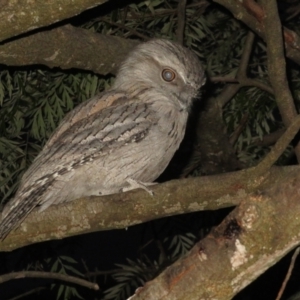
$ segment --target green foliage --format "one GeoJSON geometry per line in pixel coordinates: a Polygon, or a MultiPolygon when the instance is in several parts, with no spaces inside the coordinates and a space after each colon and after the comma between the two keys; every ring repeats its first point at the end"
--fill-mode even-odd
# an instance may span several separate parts
{"type": "Polygon", "coordinates": [[[21,71],[17,71],[7,70],[0,72],[1,83],[0,88],[0,195],[0,199],[5,200],[14,192],[22,175],[61,120],[67,112],[71,110],[78,104],[93,96],[105,87],[110,82],[93,74],[85,73],[70,74],[58,71],[54,72],[38,69],[39,70],[21,71]]]}
{"type": "MultiPolygon", "coordinates": [[[[77,263],[74,259],[68,256],[59,256],[61,257],[57,257],[55,261],[53,263],[50,258],[47,262],[52,264],[50,271],[55,273],[69,275],[83,277],[83,274],[76,269],[74,265],[78,264],[77,263]]],[[[57,293],[56,300],[62,299],[67,300],[73,298],[79,299],[83,299],[79,294],[76,288],[76,286],[72,286],[65,284],[60,284],[53,284],[51,285],[51,289],[57,289],[57,293]]]]}

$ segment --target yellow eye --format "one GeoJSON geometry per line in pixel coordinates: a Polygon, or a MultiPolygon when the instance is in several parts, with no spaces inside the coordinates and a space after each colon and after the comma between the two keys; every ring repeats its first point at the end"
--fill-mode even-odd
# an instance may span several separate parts
{"type": "Polygon", "coordinates": [[[167,81],[165,82],[170,82],[174,80],[176,76],[176,74],[173,70],[169,69],[164,69],[162,72],[162,76],[163,80],[167,81]]]}

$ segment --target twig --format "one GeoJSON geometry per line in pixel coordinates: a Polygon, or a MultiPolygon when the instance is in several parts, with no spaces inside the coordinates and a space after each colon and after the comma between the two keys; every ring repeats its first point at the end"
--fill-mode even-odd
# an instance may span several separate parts
{"type": "Polygon", "coordinates": [[[240,79],[229,77],[223,76],[225,77],[219,76],[214,76],[209,78],[210,81],[213,82],[230,83],[234,83],[239,84],[239,89],[242,87],[249,87],[253,86],[265,91],[271,94],[274,94],[272,87],[262,82],[255,79],[247,78],[242,78],[244,79],[238,78],[240,79]]]}
{"type": "Polygon", "coordinates": [[[168,257],[162,242],[158,239],[156,241],[156,245],[160,253],[161,261],[166,262],[168,261],[168,257]]]}
{"type": "MultiPolygon", "coordinates": [[[[267,45],[268,67],[270,81],[274,90],[276,101],[284,124],[287,128],[292,123],[297,114],[292,95],[288,85],[286,74],[286,66],[282,33],[282,29],[276,1],[260,0],[261,6],[262,4],[264,14],[262,19],[265,31],[265,37],[267,45]]],[[[295,148],[295,153],[299,163],[300,161],[300,143],[295,148]]]]}
{"type": "Polygon", "coordinates": [[[254,86],[259,88],[272,94],[274,93],[273,88],[260,81],[253,79],[247,77],[247,70],[255,36],[253,32],[249,31],[247,36],[240,61],[239,67],[235,79],[231,78],[221,77],[212,77],[210,78],[212,82],[229,82],[236,83],[235,88],[231,88],[232,92],[225,97],[224,95],[220,95],[219,100],[220,105],[224,106],[227,102],[231,100],[235,93],[237,93],[240,88],[248,86],[254,86]]]}
{"type": "Polygon", "coordinates": [[[115,26],[119,28],[127,30],[130,34],[135,35],[139,37],[145,41],[149,40],[151,38],[147,36],[142,34],[135,30],[121,23],[118,23],[110,21],[104,18],[98,18],[98,20],[100,20],[110,25],[115,26]]]}
{"type": "Polygon", "coordinates": [[[247,78],[241,79],[239,78],[240,85],[244,87],[249,86],[254,86],[269,93],[273,95],[274,93],[272,87],[258,80],[254,79],[247,78]]]}
{"type": "MultiPolygon", "coordinates": [[[[242,1],[230,0],[212,0],[218,3],[227,8],[236,18],[244,23],[259,36],[265,39],[265,29],[262,25],[262,15],[263,17],[262,7],[253,0],[242,1]]],[[[284,27],[284,33],[286,52],[287,57],[288,57],[298,64],[300,64],[300,53],[299,49],[300,41],[300,36],[295,32],[284,27]]],[[[276,3],[274,1],[269,1],[271,5],[276,3]]]]}
{"type": "Polygon", "coordinates": [[[90,272],[84,275],[87,277],[93,277],[106,275],[110,275],[120,272],[120,269],[110,269],[112,270],[102,271],[96,271],[90,272]]]}
{"type": "Polygon", "coordinates": [[[90,272],[86,263],[82,258],[81,260],[82,264],[86,272],[85,275],[86,278],[90,279],[89,274],[90,272]]]}
{"type": "Polygon", "coordinates": [[[29,295],[34,294],[46,289],[46,287],[38,287],[40,288],[36,288],[28,291],[24,293],[20,294],[19,295],[9,299],[7,300],[17,300],[25,297],[29,295]]]}
{"type": "Polygon", "coordinates": [[[280,137],[284,134],[285,130],[286,129],[281,128],[269,134],[264,135],[262,139],[259,137],[254,137],[252,143],[252,145],[263,147],[265,146],[269,146],[275,144],[280,137]]]}
{"type": "Polygon", "coordinates": [[[287,9],[286,12],[287,14],[291,14],[284,20],[288,21],[294,18],[300,14],[300,4],[298,4],[293,6],[292,6],[287,9]]]}
{"type": "MultiPolygon", "coordinates": [[[[236,79],[238,83],[236,84],[231,84],[227,85],[217,97],[211,98],[207,101],[206,110],[211,112],[211,114],[214,114],[228,103],[236,94],[242,86],[248,86],[250,82],[247,76],[247,68],[252,50],[254,39],[254,34],[251,32],[249,32],[246,39],[242,55],[237,73],[236,79]]],[[[190,162],[187,166],[183,171],[181,177],[185,177],[193,170],[197,168],[200,163],[201,163],[199,159],[195,159],[197,152],[203,152],[201,151],[194,150],[193,155],[190,159],[191,164],[190,162]]],[[[251,82],[257,86],[261,86],[265,89],[268,89],[268,87],[256,80],[251,82]]],[[[240,167],[238,160],[236,160],[236,167],[240,167]]],[[[235,135],[234,139],[236,140],[239,137],[235,135]]],[[[224,121],[219,120],[220,123],[224,121]]]]}
{"type": "Polygon", "coordinates": [[[261,89],[271,94],[274,94],[273,88],[260,81],[254,79],[248,78],[235,78],[218,76],[214,76],[209,78],[210,81],[213,82],[230,83],[234,83],[239,84],[238,86],[239,90],[241,87],[249,87],[253,86],[261,89]]]}
{"type": "Polygon", "coordinates": [[[249,118],[249,116],[247,113],[241,118],[240,123],[234,131],[232,135],[230,136],[229,143],[232,145],[234,145],[236,142],[238,138],[244,129],[246,125],[249,118]]]}
{"type": "Polygon", "coordinates": [[[247,69],[249,63],[250,57],[252,50],[255,37],[254,33],[251,31],[249,31],[247,35],[243,50],[239,66],[237,73],[237,78],[242,77],[246,77],[247,69]]]}
{"type": "Polygon", "coordinates": [[[81,260],[84,267],[86,271],[87,272],[83,275],[90,280],[91,280],[90,277],[95,277],[105,275],[109,275],[114,274],[120,271],[119,269],[113,269],[105,271],[98,271],[96,268],[96,271],[90,272],[88,268],[85,261],[83,260],[81,260]]]}
{"type": "MultiPolygon", "coordinates": [[[[131,11],[129,15],[128,13],[128,17],[127,20],[133,20],[142,19],[143,21],[147,21],[148,18],[153,19],[153,17],[160,17],[168,15],[175,15],[178,13],[178,9],[158,9],[153,13],[147,13],[140,15],[134,13],[134,11],[131,11]]],[[[203,7],[205,8],[211,4],[211,3],[205,0],[200,0],[202,1],[198,1],[195,3],[189,4],[185,7],[188,8],[192,8],[203,7]]]]}
{"type": "Polygon", "coordinates": [[[212,76],[214,77],[209,77],[209,80],[212,82],[217,82],[232,83],[239,83],[237,79],[235,78],[223,76],[212,76]]]}
{"type": "Polygon", "coordinates": [[[280,289],[280,290],[276,298],[276,300],[280,300],[285,289],[288,281],[292,273],[292,271],[294,267],[296,259],[299,254],[300,250],[300,247],[298,247],[295,251],[292,257],[290,265],[288,271],[280,289]]]}
{"type": "MultiPolygon", "coordinates": [[[[247,68],[252,50],[252,48],[254,40],[254,35],[253,33],[249,31],[247,36],[243,50],[242,56],[240,62],[236,77],[237,81],[239,82],[246,79],[247,78],[246,73],[247,68]]],[[[220,94],[217,100],[218,102],[222,107],[225,106],[238,91],[243,85],[241,84],[234,84],[236,85],[231,85],[231,88],[228,88],[220,94]]]]}
{"type": "Polygon", "coordinates": [[[0,283],[2,283],[13,279],[28,278],[39,278],[54,279],[68,282],[80,285],[91,289],[98,290],[99,290],[99,286],[95,283],[92,283],[86,280],[82,279],[72,276],[64,274],[60,274],[52,272],[29,271],[22,271],[20,272],[14,272],[6,274],[0,276],[0,283]]]}
{"type": "Polygon", "coordinates": [[[177,42],[182,45],[183,45],[183,41],[185,24],[186,5],[186,0],[180,0],[178,4],[178,20],[177,25],[178,23],[176,35],[177,37],[177,42]]]}
{"type": "Polygon", "coordinates": [[[278,140],[271,150],[261,162],[255,167],[254,166],[255,171],[259,174],[261,174],[265,172],[270,169],[272,165],[276,162],[286,148],[293,139],[299,130],[300,128],[300,115],[298,115],[293,121],[293,122],[287,129],[284,133],[278,140]]]}

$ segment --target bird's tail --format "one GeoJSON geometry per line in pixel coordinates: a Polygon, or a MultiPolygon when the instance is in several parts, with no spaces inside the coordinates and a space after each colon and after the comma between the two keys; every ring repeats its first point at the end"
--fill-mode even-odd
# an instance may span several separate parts
{"type": "Polygon", "coordinates": [[[6,205],[3,210],[1,214],[0,225],[0,240],[4,240],[9,233],[14,229],[16,229],[34,208],[38,206],[47,188],[51,186],[54,180],[53,176],[50,180],[49,176],[46,183],[42,185],[38,186],[35,184],[30,186],[24,190],[22,194],[19,194],[17,191],[15,198],[10,200],[6,205]]]}

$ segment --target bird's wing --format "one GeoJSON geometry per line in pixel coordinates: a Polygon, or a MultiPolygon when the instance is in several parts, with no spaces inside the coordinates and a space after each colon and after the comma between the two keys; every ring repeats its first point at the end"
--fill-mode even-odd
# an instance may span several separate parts
{"type": "Polygon", "coordinates": [[[146,133],[156,121],[148,104],[136,101],[133,98],[130,102],[124,93],[107,93],[97,98],[92,98],[88,103],[84,103],[68,114],[61,124],[46,144],[44,148],[24,175],[21,182],[20,188],[33,179],[46,175],[45,172],[64,169],[72,167],[72,164],[77,167],[86,161],[95,159],[106,154],[106,151],[119,147],[132,139],[138,138],[142,139],[146,133]],[[46,170],[42,167],[47,166],[46,170]]]}
{"type": "Polygon", "coordinates": [[[46,143],[45,148],[50,148],[55,141],[59,138],[62,133],[68,129],[74,124],[81,120],[86,118],[95,113],[99,112],[105,108],[112,106],[116,102],[120,102],[120,99],[128,99],[123,93],[110,92],[110,91],[95,96],[92,98],[84,102],[76,107],[65,116],[62,121],[46,143]]]}
{"type": "MultiPolygon", "coordinates": [[[[113,150],[118,148],[127,143],[137,142],[142,140],[147,136],[150,129],[157,121],[153,111],[152,111],[147,103],[126,100],[124,97],[119,101],[115,101],[113,105],[102,109],[93,113],[88,114],[85,118],[81,117],[77,122],[71,122],[67,130],[60,127],[60,135],[55,133],[50,141],[51,147],[47,144],[28,170],[22,180],[19,188],[15,197],[8,202],[3,211],[0,226],[0,238],[3,238],[30,213],[30,211],[40,203],[46,190],[52,186],[54,182],[66,173],[73,169],[79,168],[83,165],[110,154],[113,150]]],[[[76,113],[72,118],[77,118],[76,113]]]]}

